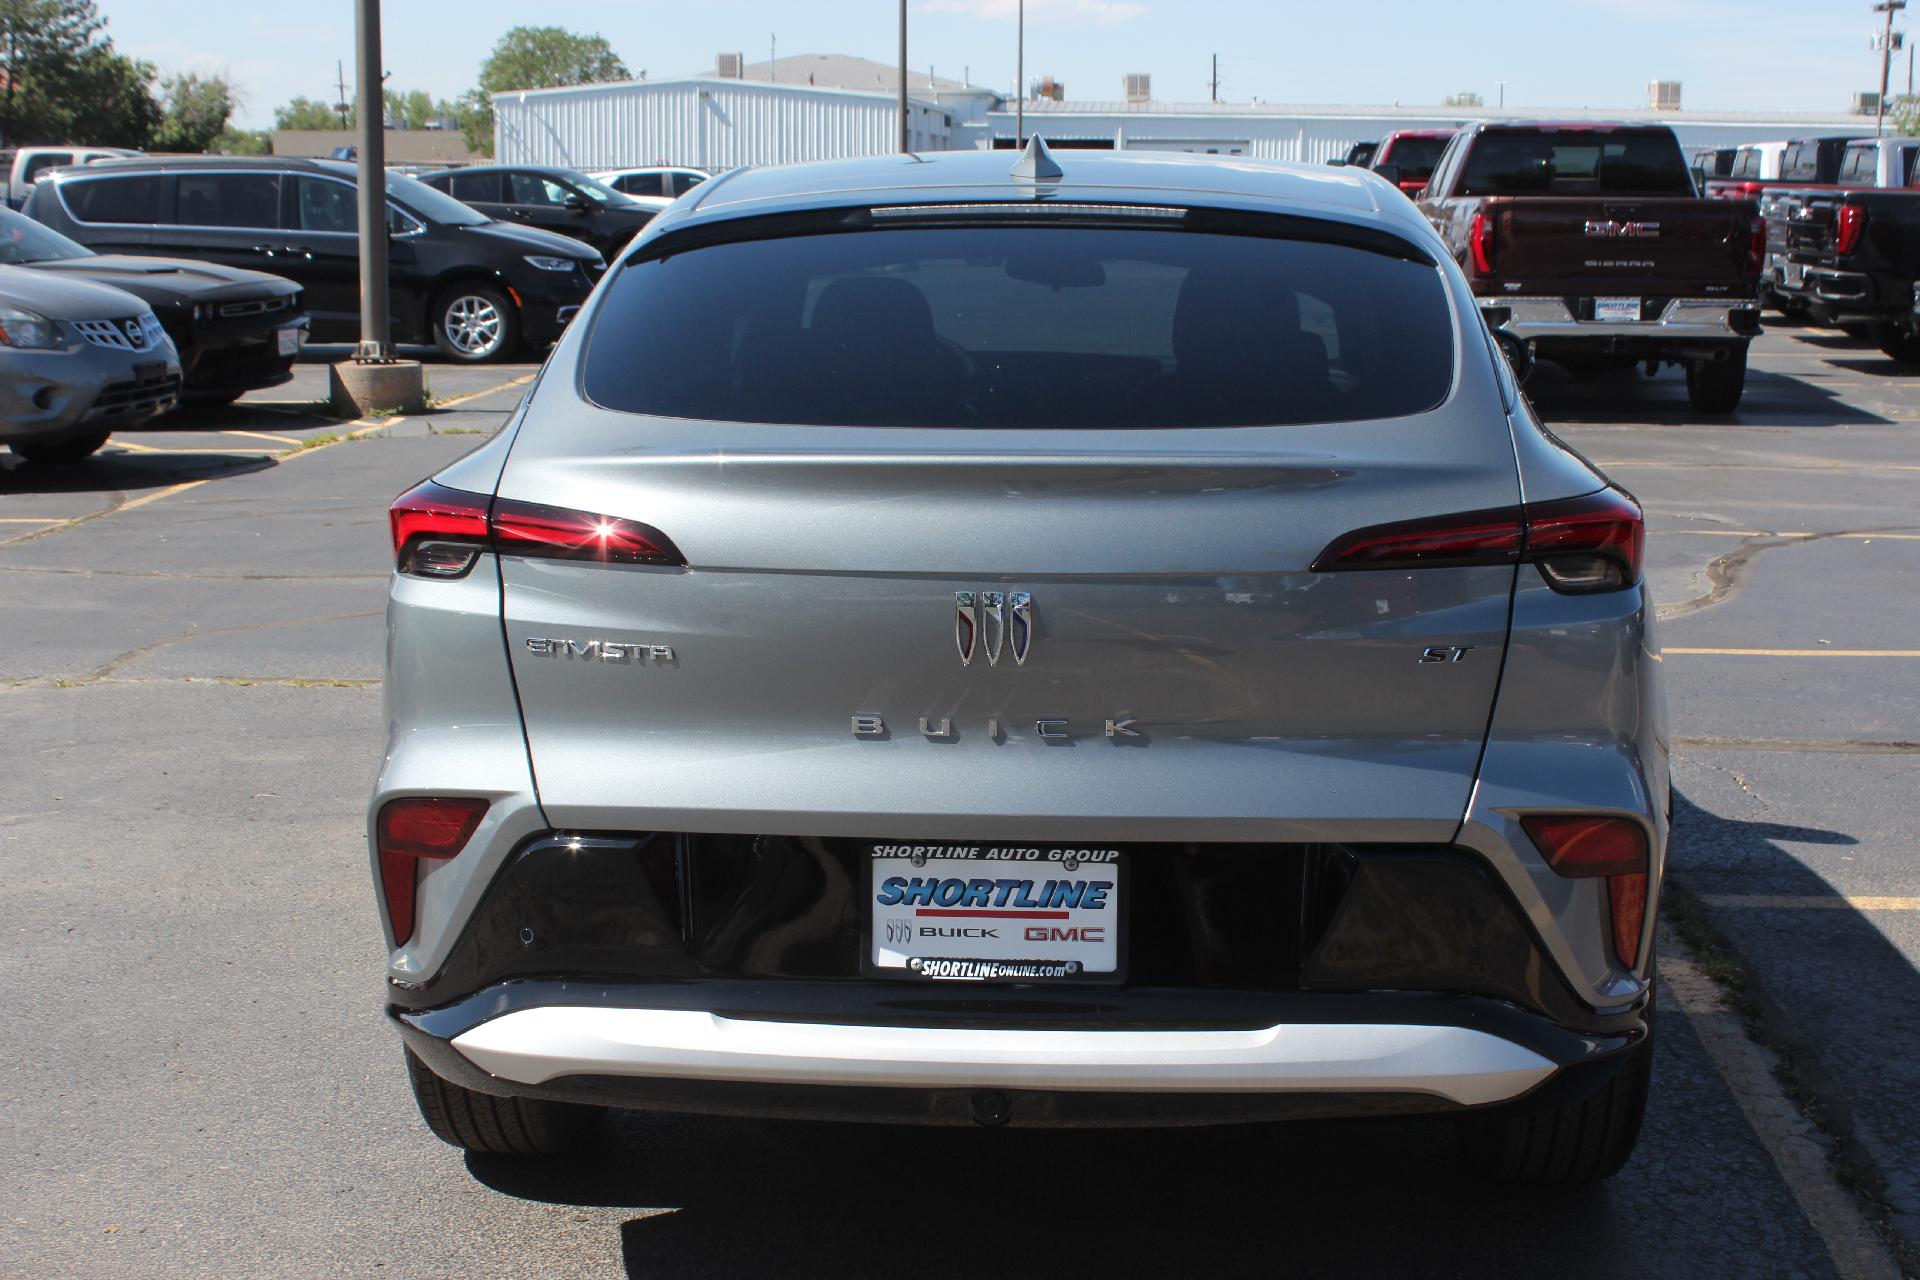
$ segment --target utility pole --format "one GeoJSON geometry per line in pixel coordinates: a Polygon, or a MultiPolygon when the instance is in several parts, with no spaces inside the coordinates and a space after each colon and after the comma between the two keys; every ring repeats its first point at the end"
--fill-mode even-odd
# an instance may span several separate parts
{"type": "Polygon", "coordinates": [[[769,84],[777,82],[777,36],[770,33],[769,84]]]}
{"type": "Polygon", "coordinates": [[[1025,82],[1024,77],[1024,0],[1019,0],[1017,10],[1017,52],[1016,91],[1016,150],[1023,150],[1025,146],[1024,119],[1025,82]]]}
{"type": "Polygon", "coordinates": [[[899,0],[899,56],[898,60],[899,70],[898,106],[899,110],[899,150],[903,153],[911,152],[907,78],[908,74],[907,49],[907,0],[899,0]]]}
{"type": "Polygon", "coordinates": [[[1876,117],[1876,137],[1883,136],[1886,113],[1886,103],[1890,85],[1891,58],[1894,14],[1906,7],[1907,0],[1881,0],[1873,6],[1874,12],[1885,14],[1881,42],[1882,62],[1880,88],[1876,117]]]}
{"type": "Polygon", "coordinates": [[[345,128],[350,110],[346,94],[346,88],[344,77],[343,63],[337,60],[336,65],[336,84],[337,92],[335,109],[340,118],[341,127],[345,128]]]}
{"type": "Polygon", "coordinates": [[[1218,72],[1218,56],[1216,52],[1212,57],[1212,73],[1210,83],[1210,101],[1217,104],[1218,100],[1219,79],[1218,72]]]}
{"type": "Polygon", "coordinates": [[[1498,104],[1501,109],[1504,109],[1504,94],[1506,82],[1503,80],[1498,82],[1498,104]]]}

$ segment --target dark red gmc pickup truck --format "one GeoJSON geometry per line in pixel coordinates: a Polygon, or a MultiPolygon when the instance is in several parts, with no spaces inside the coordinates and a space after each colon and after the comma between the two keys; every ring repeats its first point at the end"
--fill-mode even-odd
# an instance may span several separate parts
{"type": "Polygon", "coordinates": [[[1754,202],[1699,198],[1684,156],[1670,128],[1621,124],[1485,123],[1465,128],[1448,144],[1419,203],[1466,272],[1488,318],[1533,345],[1535,353],[1581,376],[1635,363],[1684,365],[1691,402],[1702,413],[1731,413],[1743,393],[1748,343],[1760,331],[1756,287],[1765,238],[1754,202]]]}

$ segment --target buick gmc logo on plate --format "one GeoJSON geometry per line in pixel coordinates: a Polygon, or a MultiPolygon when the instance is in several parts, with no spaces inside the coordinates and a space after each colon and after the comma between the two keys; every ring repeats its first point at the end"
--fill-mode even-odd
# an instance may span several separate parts
{"type": "Polygon", "coordinates": [[[868,970],[878,976],[969,981],[1116,980],[1119,975],[1119,904],[1124,869],[1119,849],[1054,846],[877,843],[870,846],[870,916],[868,970]]]}

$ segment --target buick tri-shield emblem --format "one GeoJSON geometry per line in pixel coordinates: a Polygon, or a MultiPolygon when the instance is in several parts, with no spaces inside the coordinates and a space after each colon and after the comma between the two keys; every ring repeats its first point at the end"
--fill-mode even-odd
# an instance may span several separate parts
{"type": "Polygon", "coordinates": [[[970,666],[977,650],[984,648],[989,665],[997,665],[1003,651],[1009,649],[1016,665],[1024,665],[1029,653],[1033,634],[1033,603],[1031,594],[1023,591],[1004,593],[996,591],[974,592],[956,592],[955,641],[963,666],[970,666]]]}

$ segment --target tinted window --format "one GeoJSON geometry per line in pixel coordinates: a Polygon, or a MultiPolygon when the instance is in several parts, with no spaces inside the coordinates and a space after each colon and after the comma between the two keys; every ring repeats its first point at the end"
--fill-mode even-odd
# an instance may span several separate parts
{"type": "Polygon", "coordinates": [[[1870,147],[1848,147],[1844,154],[1836,181],[1839,185],[1854,186],[1872,186],[1875,175],[1875,151],[1870,147]]]}
{"type": "Polygon", "coordinates": [[[1399,166],[1403,180],[1425,180],[1431,177],[1435,167],[1449,139],[1440,137],[1404,137],[1393,141],[1386,158],[1378,162],[1399,166]]]}
{"type": "Polygon", "coordinates": [[[275,173],[180,173],[177,179],[175,224],[185,226],[253,228],[275,228],[279,226],[280,176],[275,173]]]}
{"type": "Polygon", "coordinates": [[[1757,148],[1742,148],[1737,152],[1730,176],[1746,178],[1757,176],[1759,169],[1759,152],[1757,148]]]}
{"type": "Polygon", "coordinates": [[[1780,175],[1783,179],[1814,181],[1818,171],[1817,147],[1811,144],[1788,146],[1782,157],[1780,175]]]}
{"type": "Polygon", "coordinates": [[[846,232],[715,245],[633,264],[621,272],[588,340],[584,383],[591,399],[616,409],[684,418],[825,425],[1014,428],[1154,428],[1343,421],[1422,412],[1446,398],[1455,358],[1450,309],[1436,268],[1341,245],[1189,232],[1055,227],[983,227],[846,232]]]}
{"type": "Polygon", "coordinates": [[[441,183],[455,199],[463,201],[500,202],[501,176],[498,172],[485,173],[455,173],[441,183]]]}
{"type": "Polygon", "coordinates": [[[297,201],[297,227],[303,231],[357,233],[357,189],[342,183],[329,180],[302,177],[299,181],[297,201]]]}
{"type": "Polygon", "coordinates": [[[626,174],[613,184],[619,190],[630,195],[653,196],[662,196],[666,194],[663,175],[655,173],[626,174]]]}
{"type": "Polygon", "coordinates": [[[144,174],[60,182],[59,193],[71,216],[80,222],[120,224],[151,224],[159,221],[162,176],[155,174],[144,174]]]}
{"type": "Polygon", "coordinates": [[[0,264],[11,265],[48,261],[55,261],[93,256],[92,250],[80,245],[33,219],[0,207],[0,264]]]}
{"type": "Polygon", "coordinates": [[[1533,194],[1578,195],[1692,195],[1693,185],[1680,150],[1671,133],[1571,132],[1541,134],[1486,132],[1467,158],[1462,195],[1533,194]]]}
{"type": "Polygon", "coordinates": [[[74,159],[73,154],[69,152],[48,152],[31,156],[26,163],[23,176],[25,182],[32,182],[36,180],[36,175],[45,169],[72,164],[74,159]]]}
{"type": "Polygon", "coordinates": [[[506,175],[508,179],[509,202],[514,204],[555,206],[563,205],[570,192],[564,185],[537,174],[522,172],[512,172],[506,175]]]}
{"type": "Polygon", "coordinates": [[[682,171],[671,174],[672,195],[677,196],[684,193],[705,180],[705,175],[696,173],[682,171]]]}
{"type": "Polygon", "coordinates": [[[448,194],[412,177],[389,170],[386,174],[386,192],[390,200],[400,205],[410,214],[446,225],[483,225],[491,220],[448,194]]]}

